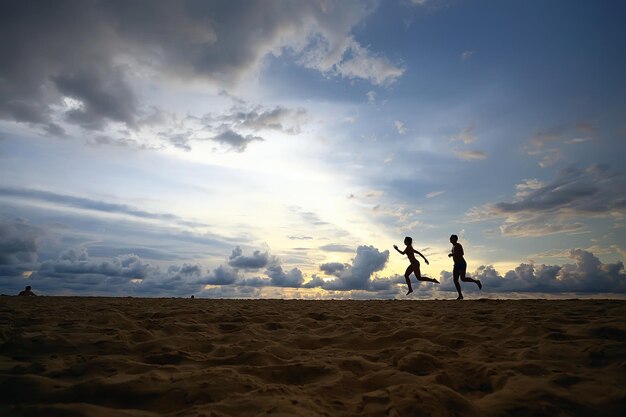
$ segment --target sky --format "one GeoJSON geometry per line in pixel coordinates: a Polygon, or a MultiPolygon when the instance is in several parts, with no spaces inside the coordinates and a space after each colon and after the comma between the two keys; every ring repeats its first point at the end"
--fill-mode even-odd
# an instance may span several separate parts
{"type": "Polygon", "coordinates": [[[14,294],[29,284],[37,294],[56,295],[346,299],[405,298],[407,259],[392,249],[408,235],[430,264],[421,263],[422,275],[440,279],[441,285],[414,282],[414,298],[455,298],[449,237],[456,233],[464,248],[470,276],[482,280],[483,291],[464,283],[465,296],[497,298],[579,296],[623,297],[626,292],[626,175],[622,158],[626,151],[626,55],[624,51],[626,5],[619,1],[400,0],[394,1],[309,0],[225,1],[58,1],[4,0],[0,7],[0,293],[14,294]]]}

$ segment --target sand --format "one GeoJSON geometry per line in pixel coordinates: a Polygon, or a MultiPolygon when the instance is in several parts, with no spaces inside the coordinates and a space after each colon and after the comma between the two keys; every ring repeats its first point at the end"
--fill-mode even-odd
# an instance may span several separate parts
{"type": "Polygon", "coordinates": [[[46,297],[0,297],[0,416],[507,416],[623,416],[626,409],[626,301],[576,300],[366,301],[230,300],[46,297]]]}

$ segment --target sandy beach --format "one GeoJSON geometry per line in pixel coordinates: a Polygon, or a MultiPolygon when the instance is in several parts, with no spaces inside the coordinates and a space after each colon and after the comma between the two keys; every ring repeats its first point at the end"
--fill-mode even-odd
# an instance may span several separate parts
{"type": "Polygon", "coordinates": [[[10,416],[380,416],[620,416],[626,408],[626,302],[599,300],[349,301],[163,299],[49,297],[25,298],[1,297],[0,308],[0,416],[10,416]]]}

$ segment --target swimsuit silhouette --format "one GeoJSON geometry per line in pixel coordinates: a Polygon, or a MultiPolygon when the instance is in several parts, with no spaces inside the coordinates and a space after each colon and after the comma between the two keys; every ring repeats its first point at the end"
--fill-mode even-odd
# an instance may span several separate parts
{"type": "Polygon", "coordinates": [[[412,238],[407,236],[404,240],[406,247],[404,251],[400,250],[397,245],[392,245],[399,253],[408,257],[410,264],[407,268],[405,274],[405,278],[409,289],[407,295],[413,292],[411,282],[409,277],[411,273],[414,273],[418,281],[426,281],[430,282],[439,283],[439,281],[435,279],[421,276],[420,267],[420,263],[416,260],[415,254],[417,254],[423,258],[427,265],[429,264],[428,260],[418,251],[415,250],[412,246],[412,238]]]}
{"type": "Polygon", "coordinates": [[[458,293],[457,300],[462,300],[463,298],[459,281],[459,277],[464,282],[475,282],[480,289],[482,289],[482,284],[480,280],[475,280],[466,276],[467,263],[464,258],[464,253],[462,245],[458,243],[458,236],[453,234],[449,239],[453,246],[452,250],[448,257],[452,257],[454,261],[453,274],[454,283],[458,293]]]}

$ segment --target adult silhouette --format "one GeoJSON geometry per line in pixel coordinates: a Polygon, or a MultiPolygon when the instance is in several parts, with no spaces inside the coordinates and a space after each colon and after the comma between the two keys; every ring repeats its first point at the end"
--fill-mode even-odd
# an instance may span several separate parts
{"type": "Polygon", "coordinates": [[[466,276],[467,263],[464,258],[464,253],[462,245],[458,243],[458,236],[454,234],[450,236],[450,241],[453,247],[451,252],[447,257],[452,257],[454,261],[453,274],[454,283],[458,293],[457,300],[463,300],[459,278],[464,282],[475,282],[480,289],[482,289],[482,284],[480,280],[475,280],[466,276]]]}

